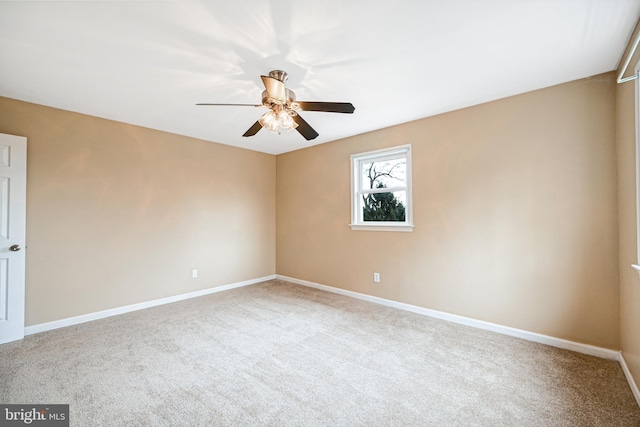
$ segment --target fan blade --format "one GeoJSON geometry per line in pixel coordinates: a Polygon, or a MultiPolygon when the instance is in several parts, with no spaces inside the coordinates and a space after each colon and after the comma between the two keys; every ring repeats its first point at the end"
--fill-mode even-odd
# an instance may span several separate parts
{"type": "Polygon", "coordinates": [[[355,107],[350,103],[328,102],[313,102],[297,101],[301,109],[305,111],[319,111],[323,112],[346,113],[350,114],[355,111],[355,107]]]}
{"type": "Polygon", "coordinates": [[[198,103],[195,105],[200,106],[245,106],[260,107],[263,105],[261,104],[236,104],[218,103],[198,103]]]}
{"type": "Polygon", "coordinates": [[[275,100],[283,103],[286,102],[286,95],[285,86],[283,82],[274,78],[265,76],[260,76],[264,84],[269,97],[275,100]]]}
{"type": "Polygon", "coordinates": [[[298,125],[296,129],[306,140],[310,140],[315,139],[319,134],[298,114],[291,117],[298,125]]]}
{"type": "Polygon", "coordinates": [[[262,126],[259,121],[257,121],[241,136],[246,137],[254,136],[262,127],[262,126]]]}

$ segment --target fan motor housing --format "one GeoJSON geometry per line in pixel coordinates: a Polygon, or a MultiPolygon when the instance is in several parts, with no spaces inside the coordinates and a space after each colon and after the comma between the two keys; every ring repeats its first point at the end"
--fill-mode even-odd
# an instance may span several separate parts
{"type": "Polygon", "coordinates": [[[266,108],[272,109],[278,105],[283,107],[287,109],[298,109],[299,105],[296,101],[295,93],[291,90],[285,88],[286,100],[285,102],[269,97],[268,93],[266,90],[262,92],[262,103],[266,108]]]}

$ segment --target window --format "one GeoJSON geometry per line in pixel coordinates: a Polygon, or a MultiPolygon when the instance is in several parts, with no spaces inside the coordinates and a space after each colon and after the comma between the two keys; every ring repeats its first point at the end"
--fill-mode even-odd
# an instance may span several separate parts
{"type": "Polygon", "coordinates": [[[351,155],[352,195],[352,218],[350,226],[354,230],[399,231],[413,231],[412,212],[411,173],[411,145],[405,145],[386,149],[351,155]]]}
{"type": "MultiPolygon", "coordinates": [[[[636,227],[637,263],[631,266],[640,273],[640,81],[637,77],[634,82],[635,102],[635,128],[636,132],[635,137],[635,145],[636,157],[635,161],[636,173],[636,227]]],[[[636,65],[635,69],[636,75],[640,75],[640,60],[636,65]]]]}

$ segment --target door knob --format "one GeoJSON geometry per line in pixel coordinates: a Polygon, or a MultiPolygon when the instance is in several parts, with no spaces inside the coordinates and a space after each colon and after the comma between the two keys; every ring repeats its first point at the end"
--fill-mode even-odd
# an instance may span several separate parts
{"type": "Polygon", "coordinates": [[[16,252],[21,250],[21,247],[19,245],[15,244],[11,246],[10,245],[9,250],[12,251],[16,252]]]}

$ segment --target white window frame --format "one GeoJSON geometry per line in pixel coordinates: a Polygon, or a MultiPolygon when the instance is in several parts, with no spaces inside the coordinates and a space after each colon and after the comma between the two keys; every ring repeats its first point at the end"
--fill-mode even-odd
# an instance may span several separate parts
{"type": "Polygon", "coordinates": [[[411,156],[411,144],[384,149],[355,154],[351,155],[351,222],[350,226],[352,230],[383,231],[394,231],[409,232],[413,231],[412,175],[411,156]],[[361,182],[361,164],[370,162],[395,159],[398,158],[406,158],[406,187],[385,189],[391,193],[395,190],[406,191],[405,222],[363,221],[362,214],[359,201],[363,194],[361,182]]]}
{"type": "MultiPolygon", "coordinates": [[[[636,224],[637,238],[636,242],[637,248],[637,259],[636,264],[632,264],[632,267],[640,273],[640,93],[640,85],[638,77],[634,82],[635,109],[634,113],[635,131],[635,152],[636,186],[636,224]]],[[[640,61],[637,62],[635,68],[636,76],[640,71],[640,61]]]]}

